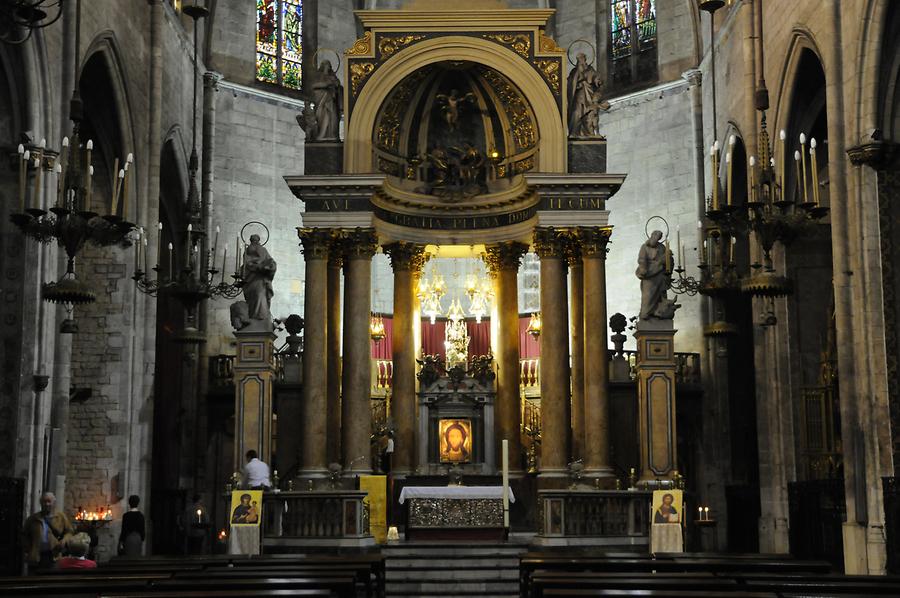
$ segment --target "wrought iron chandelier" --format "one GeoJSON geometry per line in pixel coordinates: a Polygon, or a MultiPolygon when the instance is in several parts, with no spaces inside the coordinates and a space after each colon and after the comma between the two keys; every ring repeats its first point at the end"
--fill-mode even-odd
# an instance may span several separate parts
{"type": "MultiPolygon", "coordinates": [[[[67,254],[67,271],[60,280],[42,285],[42,296],[45,301],[64,305],[70,316],[62,323],[61,332],[76,333],[78,328],[71,316],[75,306],[94,302],[96,298],[92,288],[77,279],[75,265],[77,255],[88,244],[100,247],[118,246],[129,247],[133,241],[130,234],[136,226],[127,219],[130,182],[134,160],[130,152],[119,169],[119,158],[115,162],[111,196],[100,203],[110,209],[106,215],[97,211],[93,190],[94,168],[92,164],[93,141],[89,139],[83,143],[81,132],[84,110],[79,90],[78,60],[76,60],[75,82],[70,107],[72,138],[64,137],[59,152],[48,149],[45,138],[38,145],[20,144],[17,149],[18,189],[19,212],[10,215],[10,220],[25,235],[41,243],[57,242],[67,254]],[[55,199],[52,207],[42,208],[42,187],[56,185],[55,199]],[[29,171],[35,172],[29,201],[29,171]],[[116,213],[121,198],[124,213],[116,213]]],[[[76,48],[80,38],[80,2],[76,1],[76,48]]]]}
{"type": "Polygon", "coordinates": [[[216,227],[212,250],[202,251],[203,242],[207,237],[202,216],[202,206],[197,184],[198,159],[196,139],[197,129],[198,19],[207,17],[209,12],[206,7],[194,5],[183,7],[183,13],[193,19],[194,52],[193,59],[193,116],[192,149],[189,161],[189,187],[186,205],[187,223],[183,254],[176,265],[176,253],[171,242],[166,245],[167,275],[161,275],[163,223],[157,223],[157,263],[152,269],[156,274],[156,278],[151,278],[147,255],[148,235],[141,229],[139,242],[136,248],[134,281],[141,292],[153,296],[165,292],[177,299],[185,308],[187,315],[183,333],[176,339],[182,342],[195,344],[205,342],[205,335],[197,328],[196,311],[200,303],[206,299],[219,297],[232,299],[240,295],[242,284],[241,244],[239,237],[235,244],[235,269],[229,282],[224,279],[227,266],[227,247],[223,247],[222,266],[221,271],[216,267],[220,228],[216,227]]]}
{"type": "Polygon", "coordinates": [[[0,41],[9,44],[21,44],[29,40],[36,29],[42,29],[54,24],[61,18],[65,0],[0,0],[0,41]]]}

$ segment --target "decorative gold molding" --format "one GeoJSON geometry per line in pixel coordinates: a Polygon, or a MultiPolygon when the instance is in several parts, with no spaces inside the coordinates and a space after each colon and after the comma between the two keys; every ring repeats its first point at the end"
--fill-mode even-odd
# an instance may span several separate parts
{"type": "Polygon", "coordinates": [[[372,56],[372,31],[365,31],[362,37],[356,40],[353,45],[345,54],[348,56],[372,56]]]}
{"type": "Polygon", "coordinates": [[[366,61],[359,61],[350,64],[351,83],[351,87],[353,95],[358,95],[359,91],[366,80],[374,71],[376,66],[374,62],[366,61]]]}
{"type": "Polygon", "coordinates": [[[495,34],[482,34],[483,38],[494,42],[509,48],[524,58],[528,60],[531,48],[531,39],[528,34],[520,33],[501,33],[495,34]]]}
{"type": "Polygon", "coordinates": [[[555,95],[561,95],[561,59],[555,58],[537,59],[535,63],[539,71],[550,86],[555,95]]]}
{"type": "Polygon", "coordinates": [[[543,30],[539,36],[539,48],[541,52],[563,52],[564,50],[558,46],[557,42],[552,38],[544,34],[543,30]]]}
{"type": "Polygon", "coordinates": [[[381,59],[387,59],[399,50],[417,41],[424,39],[425,35],[418,35],[408,34],[410,35],[383,37],[379,35],[377,44],[381,59]]]}
{"type": "Polygon", "coordinates": [[[520,94],[506,78],[500,75],[493,68],[482,68],[481,72],[483,77],[500,99],[511,125],[514,139],[519,150],[531,149],[536,145],[537,137],[530,111],[520,94]]]}

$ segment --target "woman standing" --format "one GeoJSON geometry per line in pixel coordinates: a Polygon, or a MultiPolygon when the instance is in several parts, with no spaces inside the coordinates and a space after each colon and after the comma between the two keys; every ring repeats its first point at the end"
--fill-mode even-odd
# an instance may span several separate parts
{"type": "Polygon", "coordinates": [[[123,516],[120,536],[119,541],[119,554],[124,556],[133,557],[138,557],[142,555],[142,547],[145,537],[145,522],[143,514],[138,509],[140,498],[136,495],[131,495],[128,500],[130,509],[123,516]]]}

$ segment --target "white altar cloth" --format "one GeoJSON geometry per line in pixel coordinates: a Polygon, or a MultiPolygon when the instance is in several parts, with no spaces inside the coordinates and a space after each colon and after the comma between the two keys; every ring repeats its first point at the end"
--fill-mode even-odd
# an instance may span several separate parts
{"type": "MultiPolygon", "coordinates": [[[[422,498],[443,499],[503,499],[503,486],[437,486],[433,487],[425,486],[407,486],[402,489],[399,498],[399,503],[403,504],[406,499],[422,498]]],[[[508,493],[510,503],[516,502],[511,488],[509,488],[508,493]]]]}

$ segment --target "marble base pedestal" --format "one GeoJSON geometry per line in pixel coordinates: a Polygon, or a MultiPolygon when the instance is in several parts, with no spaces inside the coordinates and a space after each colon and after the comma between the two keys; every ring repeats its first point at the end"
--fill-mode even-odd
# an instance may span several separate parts
{"type": "Polygon", "coordinates": [[[640,457],[640,477],[638,485],[644,487],[656,485],[658,481],[671,480],[676,469],[676,438],[675,399],[676,393],[674,345],[674,329],[672,320],[640,320],[635,335],[637,343],[637,372],[640,457]]]}

